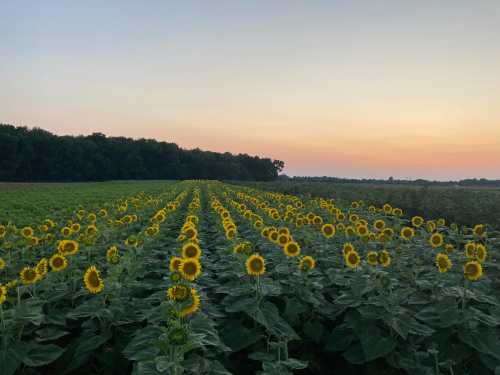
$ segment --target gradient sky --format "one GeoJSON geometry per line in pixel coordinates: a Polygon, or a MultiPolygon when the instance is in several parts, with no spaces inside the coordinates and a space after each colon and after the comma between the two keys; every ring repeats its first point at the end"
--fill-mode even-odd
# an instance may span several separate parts
{"type": "Polygon", "coordinates": [[[108,135],[152,138],[178,143],[181,147],[256,154],[285,160],[288,175],[325,175],[351,177],[457,179],[471,177],[500,178],[500,1],[441,0],[431,1],[206,1],[5,1],[0,1],[0,122],[31,127],[38,126],[58,134],[88,134],[99,131],[108,135]]]}

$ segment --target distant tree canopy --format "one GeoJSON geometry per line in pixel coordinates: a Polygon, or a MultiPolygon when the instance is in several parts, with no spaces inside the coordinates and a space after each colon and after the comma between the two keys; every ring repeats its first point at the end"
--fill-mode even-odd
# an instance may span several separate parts
{"type": "Polygon", "coordinates": [[[150,139],[134,139],[122,137],[107,137],[99,132],[88,136],[58,136],[39,128],[30,129],[0,124],[0,181],[89,181],[135,179],[219,179],[268,181],[276,179],[285,165],[282,161],[243,154],[220,153],[198,150],[184,150],[174,143],[161,142],[150,139]]]}

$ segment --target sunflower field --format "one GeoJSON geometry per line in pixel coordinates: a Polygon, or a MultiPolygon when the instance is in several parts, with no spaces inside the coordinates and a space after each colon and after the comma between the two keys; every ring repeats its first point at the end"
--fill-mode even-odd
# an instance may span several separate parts
{"type": "Polygon", "coordinates": [[[277,374],[475,374],[500,374],[500,275],[498,263],[499,235],[486,222],[467,227],[436,218],[410,217],[389,202],[377,207],[369,202],[286,194],[214,181],[195,180],[84,184],[65,187],[0,192],[0,375],[19,374],[277,374]]]}

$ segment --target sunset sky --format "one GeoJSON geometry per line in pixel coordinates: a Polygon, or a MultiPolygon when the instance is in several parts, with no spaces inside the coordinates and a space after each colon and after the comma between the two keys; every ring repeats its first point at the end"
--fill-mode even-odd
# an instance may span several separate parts
{"type": "Polygon", "coordinates": [[[60,135],[99,132],[112,136],[145,137],[174,142],[182,147],[258,155],[285,160],[288,175],[325,175],[347,177],[458,179],[472,177],[500,178],[500,1],[441,0],[437,1],[229,1],[4,1],[0,2],[0,123],[43,128],[60,135]]]}

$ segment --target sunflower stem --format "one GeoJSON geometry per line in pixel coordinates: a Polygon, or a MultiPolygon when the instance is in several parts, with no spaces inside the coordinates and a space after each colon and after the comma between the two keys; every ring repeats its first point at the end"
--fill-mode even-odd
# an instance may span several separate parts
{"type": "Polygon", "coordinates": [[[7,343],[6,324],[4,319],[4,315],[3,306],[4,305],[0,304],[0,318],[2,330],[2,337],[3,345],[3,349],[6,349],[7,347],[7,343]]]}

